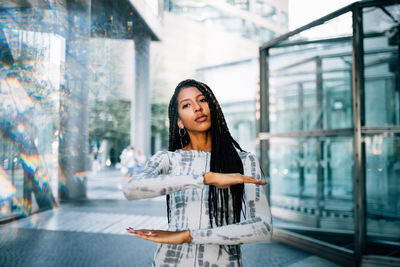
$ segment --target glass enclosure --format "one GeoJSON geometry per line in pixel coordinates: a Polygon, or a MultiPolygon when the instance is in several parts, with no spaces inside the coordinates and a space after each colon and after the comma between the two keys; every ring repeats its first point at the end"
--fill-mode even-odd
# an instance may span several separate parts
{"type": "MultiPolygon", "coordinates": [[[[0,24],[0,39],[2,60],[0,64],[1,71],[0,76],[0,169],[0,219],[20,215],[25,216],[39,209],[36,201],[32,201],[33,195],[33,190],[48,190],[51,203],[55,205],[54,198],[57,194],[58,178],[59,113],[60,103],[59,91],[63,83],[62,75],[64,74],[65,58],[65,38],[59,33],[40,32],[33,29],[18,27],[13,27],[9,24],[0,24]],[[39,184],[36,189],[32,184],[32,179],[39,184]]],[[[1,12],[1,20],[8,22],[12,19],[16,23],[23,13],[16,11],[8,11],[7,13],[1,12]]],[[[49,20],[48,27],[53,26],[49,20]]]]}
{"type": "MultiPolygon", "coordinates": [[[[135,75],[135,47],[133,38],[144,47],[141,41],[145,38],[150,43],[149,33],[141,30],[139,35],[131,29],[142,27],[128,2],[116,4],[111,8],[111,2],[93,1],[4,1],[0,3],[0,221],[3,222],[21,216],[26,216],[36,211],[56,207],[57,200],[82,199],[86,198],[86,185],[88,173],[96,161],[105,166],[107,162],[116,163],[122,150],[130,141],[130,117],[135,75]],[[127,11],[123,15],[117,16],[121,10],[127,11]],[[110,154],[114,149],[114,159],[110,154]]],[[[148,58],[141,57],[143,66],[148,58]]],[[[142,49],[139,56],[144,54],[142,49]]]]}
{"type": "Polygon", "coordinates": [[[400,258],[400,165],[399,118],[400,108],[399,55],[400,43],[399,38],[400,4],[395,1],[362,1],[345,7],[299,29],[266,43],[261,49],[261,80],[259,128],[258,136],[261,160],[270,177],[270,196],[273,215],[281,227],[291,231],[305,233],[315,238],[343,247],[356,255],[355,259],[360,262],[363,255],[375,254],[400,258]],[[343,236],[340,240],[333,237],[333,233],[343,236]]]}
{"type": "Polygon", "coordinates": [[[400,125],[400,86],[399,63],[400,39],[399,41],[400,28],[399,24],[400,12],[399,3],[382,7],[370,7],[363,9],[363,30],[365,35],[363,39],[365,72],[364,87],[365,124],[367,131],[362,139],[365,145],[366,187],[366,193],[367,233],[371,239],[376,238],[399,241],[400,232],[400,137],[398,129],[400,125]]]}

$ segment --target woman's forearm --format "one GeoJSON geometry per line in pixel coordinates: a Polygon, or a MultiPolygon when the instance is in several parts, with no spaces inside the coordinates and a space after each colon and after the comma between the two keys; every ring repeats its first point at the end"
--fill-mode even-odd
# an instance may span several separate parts
{"type": "Polygon", "coordinates": [[[204,186],[204,182],[203,175],[159,175],[153,178],[147,177],[135,177],[135,176],[124,182],[123,187],[123,191],[126,198],[130,200],[149,198],[165,195],[184,190],[192,188],[201,188],[204,186]]]}

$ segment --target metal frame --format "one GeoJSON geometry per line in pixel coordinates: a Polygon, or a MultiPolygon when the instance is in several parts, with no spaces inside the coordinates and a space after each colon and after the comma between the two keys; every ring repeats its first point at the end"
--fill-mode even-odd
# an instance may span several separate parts
{"type": "MultiPolygon", "coordinates": [[[[364,62],[364,56],[372,51],[364,52],[364,38],[384,36],[382,33],[363,33],[363,8],[370,7],[381,7],[396,4],[400,4],[400,0],[366,0],[353,3],[306,25],[279,37],[265,44],[260,47],[260,118],[258,136],[259,142],[268,144],[271,139],[280,138],[317,139],[317,160],[321,160],[324,156],[323,139],[327,137],[352,137],[354,148],[353,154],[354,162],[353,173],[354,223],[354,251],[338,249],[333,245],[327,243],[323,244],[317,240],[313,240],[305,236],[279,230],[275,231],[274,239],[330,259],[342,264],[359,266],[378,262],[384,264],[400,262],[397,258],[366,255],[367,241],[366,214],[366,148],[362,137],[377,134],[384,134],[388,136],[400,136],[400,126],[365,126],[364,92],[365,82],[364,70],[366,66],[364,62]],[[331,129],[324,130],[322,116],[320,112],[322,108],[322,93],[321,58],[326,56],[310,58],[306,60],[316,60],[316,96],[317,104],[316,109],[318,117],[316,130],[306,131],[288,132],[280,133],[271,133],[269,126],[269,105],[268,78],[269,67],[268,63],[269,49],[272,48],[328,42],[342,42],[351,40],[352,51],[351,55],[353,60],[351,80],[352,84],[353,128],[331,129]],[[326,39],[299,41],[288,41],[290,37],[308,29],[322,24],[347,12],[352,12],[353,34],[349,36],[326,39]]],[[[322,190],[324,175],[320,165],[317,169],[317,183],[316,207],[319,208],[319,203],[323,198],[322,190]]],[[[269,171],[267,145],[261,149],[261,158],[265,169],[269,171]]],[[[316,225],[319,225],[317,209],[316,216],[316,225]]]]}
{"type": "Polygon", "coordinates": [[[353,73],[352,77],[353,81],[352,91],[353,95],[353,117],[354,133],[353,137],[354,165],[353,183],[354,201],[354,242],[355,262],[357,266],[361,265],[361,258],[365,251],[366,245],[366,191],[365,184],[366,186],[365,167],[365,143],[362,142],[362,138],[361,127],[365,125],[364,106],[364,63],[363,16],[362,9],[357,6],[359,5],[354,5],[352,10],[353,14],[353,73]]]}
{"type": "MultiPolygon", "coordinates": [[[[299,28],[278,37],[264,44],[260,48],[260,50],[267,50],[270,48],[278,46],[285,46],[292,45],[289,43],[280,43],[286,40],[290,37],[308,29],[322,24],[349,11],[353,11],[354,7],[356,6],[360,8],[391,5],[392,4],[398,4],[399,0],[364,0],[360,2],[356,2],[335,11],[314,21],[307,24],[299,28]]],[[[340,38],[332,38],[332,40],[339,39],[340,38]]],[[[326,41],[331,39],[323,39],[326,41]]],[[[310,42],[315,42],[314,40],[310,42]]],[[[370,36],[365,36],[368,37],[370,36]]]]}
{"type": "MultiPolygon", "coordinates": [[[[317,129],[322,130],[323,128],[323,107],[322,103],[323,99],[323,86],[322,65],[322,61],[320,57],[316,57],[315,63],[316,65],[316,103],[317,125],[317,129]]],[[[324,174],[321,164],[317,164],[317,181],[316,204],[316,213],[315,217],[316,221],[316,225],[319,229],[320,225],[322,212],[322,203],[324,195],[323,192],[324,174]]],[[[317,140],[317,146],[316,150],[317,156],[316,161],[321,162],[324,156],[323,140],[317,140]]]]}
{"type": "Polygon", "coordinates": [[[343,266],[353,266],[353,254],[352,250],[348,249],[325,242],[299,234],[290,231],[279,229],[274,229],[273,240],[280,242],[304,251],[326,258],[330,260],[338,263],[343,266]]]}
{"type": "MultiPolygon", "coordinates": [[[[269,127],[269,95],[268,70],[269,70],[267,58],[268,58],[268,50],[264,51],[265,50],[260,49],[260,70],[262,74],[260,76],[260,90],[259,95],[260,97],[259,102],[260,100],[259,110],[256,111],[260,113],[259,114],[257,123],[257,130],[260,132],[269,132],[270,128],[269,127]]],[[[265,177],[270,177],[269,162],[269,158],[268,153],[264,153],[269,149],[269,140],[260,140],[260,161],[261,169],[264,170],[265,177]]],[[[266,190],[268,200],[270,203],[270,183],[268,183],[266,190]]]]}

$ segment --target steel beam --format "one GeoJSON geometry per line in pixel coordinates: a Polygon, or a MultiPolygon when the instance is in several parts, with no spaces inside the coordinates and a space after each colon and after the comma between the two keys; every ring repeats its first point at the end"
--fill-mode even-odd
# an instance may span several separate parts
{"type": "Polygon", "coordinates": [[[354,201],[354,244],[355,262],[357,266],[361,266],[361,260],[366,248],[366,184],[365,161],[365,143],[362,142],[362,135],[361,131],[365,121],[364,110],[364,62],[363,29],[363,17],[362,8],[357,4],[353,6],[353,38],[352,42],[353,48],[353,72],[352,70],[353,86],[352,90],[353,96],[353,102],[354,146],[353,144],[354,152],[354,175],[353,179],[354,201]]]}
{"type": "MultiPolygon", "coordinates": [[[[260,49],[260,91],[259,95],[260,97],[259,102],[260,104],[256,111],[257,126],[257,135],[262,132],[270,132],[269,115],[269,75],[268,54],[268,50],[260,49]]],[[[260,142],[260,164],[265,176],[269,178],[270,177],[269,144],[269,140],[265,140],[258,138],[260,142]]],[[[269,182],[266,189],[268,201],[270,201],[270,184],[269,182]]]]}

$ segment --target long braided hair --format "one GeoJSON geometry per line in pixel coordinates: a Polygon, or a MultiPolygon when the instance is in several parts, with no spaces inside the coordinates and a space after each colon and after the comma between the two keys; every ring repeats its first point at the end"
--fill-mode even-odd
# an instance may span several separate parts
{"type": "MultiPolygon", "coordinates": [[[[190,143],[190,136],[186,133],[182,138],[179,134],[179,129],[177,122],[179,116],[177,99],[180,91],[185,88],[190,87],[196,87],[205,97],[209,105],[211,120],[211,132],[212,144],[210,164],[210,171],[221,173],[244,173],[242,162],[235,148],[243,151],[238,143],[232,137],[227,126],[225,119],[219,104],[210,88],[205,84],[195,80],[190,79],[182,81],[178,84],[170,101],[168,110],[169,122],[169,151],[174,151],[182,148],[186,146],[190,143]]],[[[217,226],[224,225],[225,218],[225,224],[229,224],[229,205],[233,206],[233,223],[239,222],[242,210],[242,206],[244,190],[244,184],[238,184],[225,189],[221,189],[211,185],[209,187],[209,196],[208,196],[210,225],[213,227],[213,218],[217,226]],[[229,203],[229,192],[232,198],[232,203],[229,203]]],[[[169,195],[166,195],[167,200],[168,222],[170,221],[170,213],[169,195]]]]}

